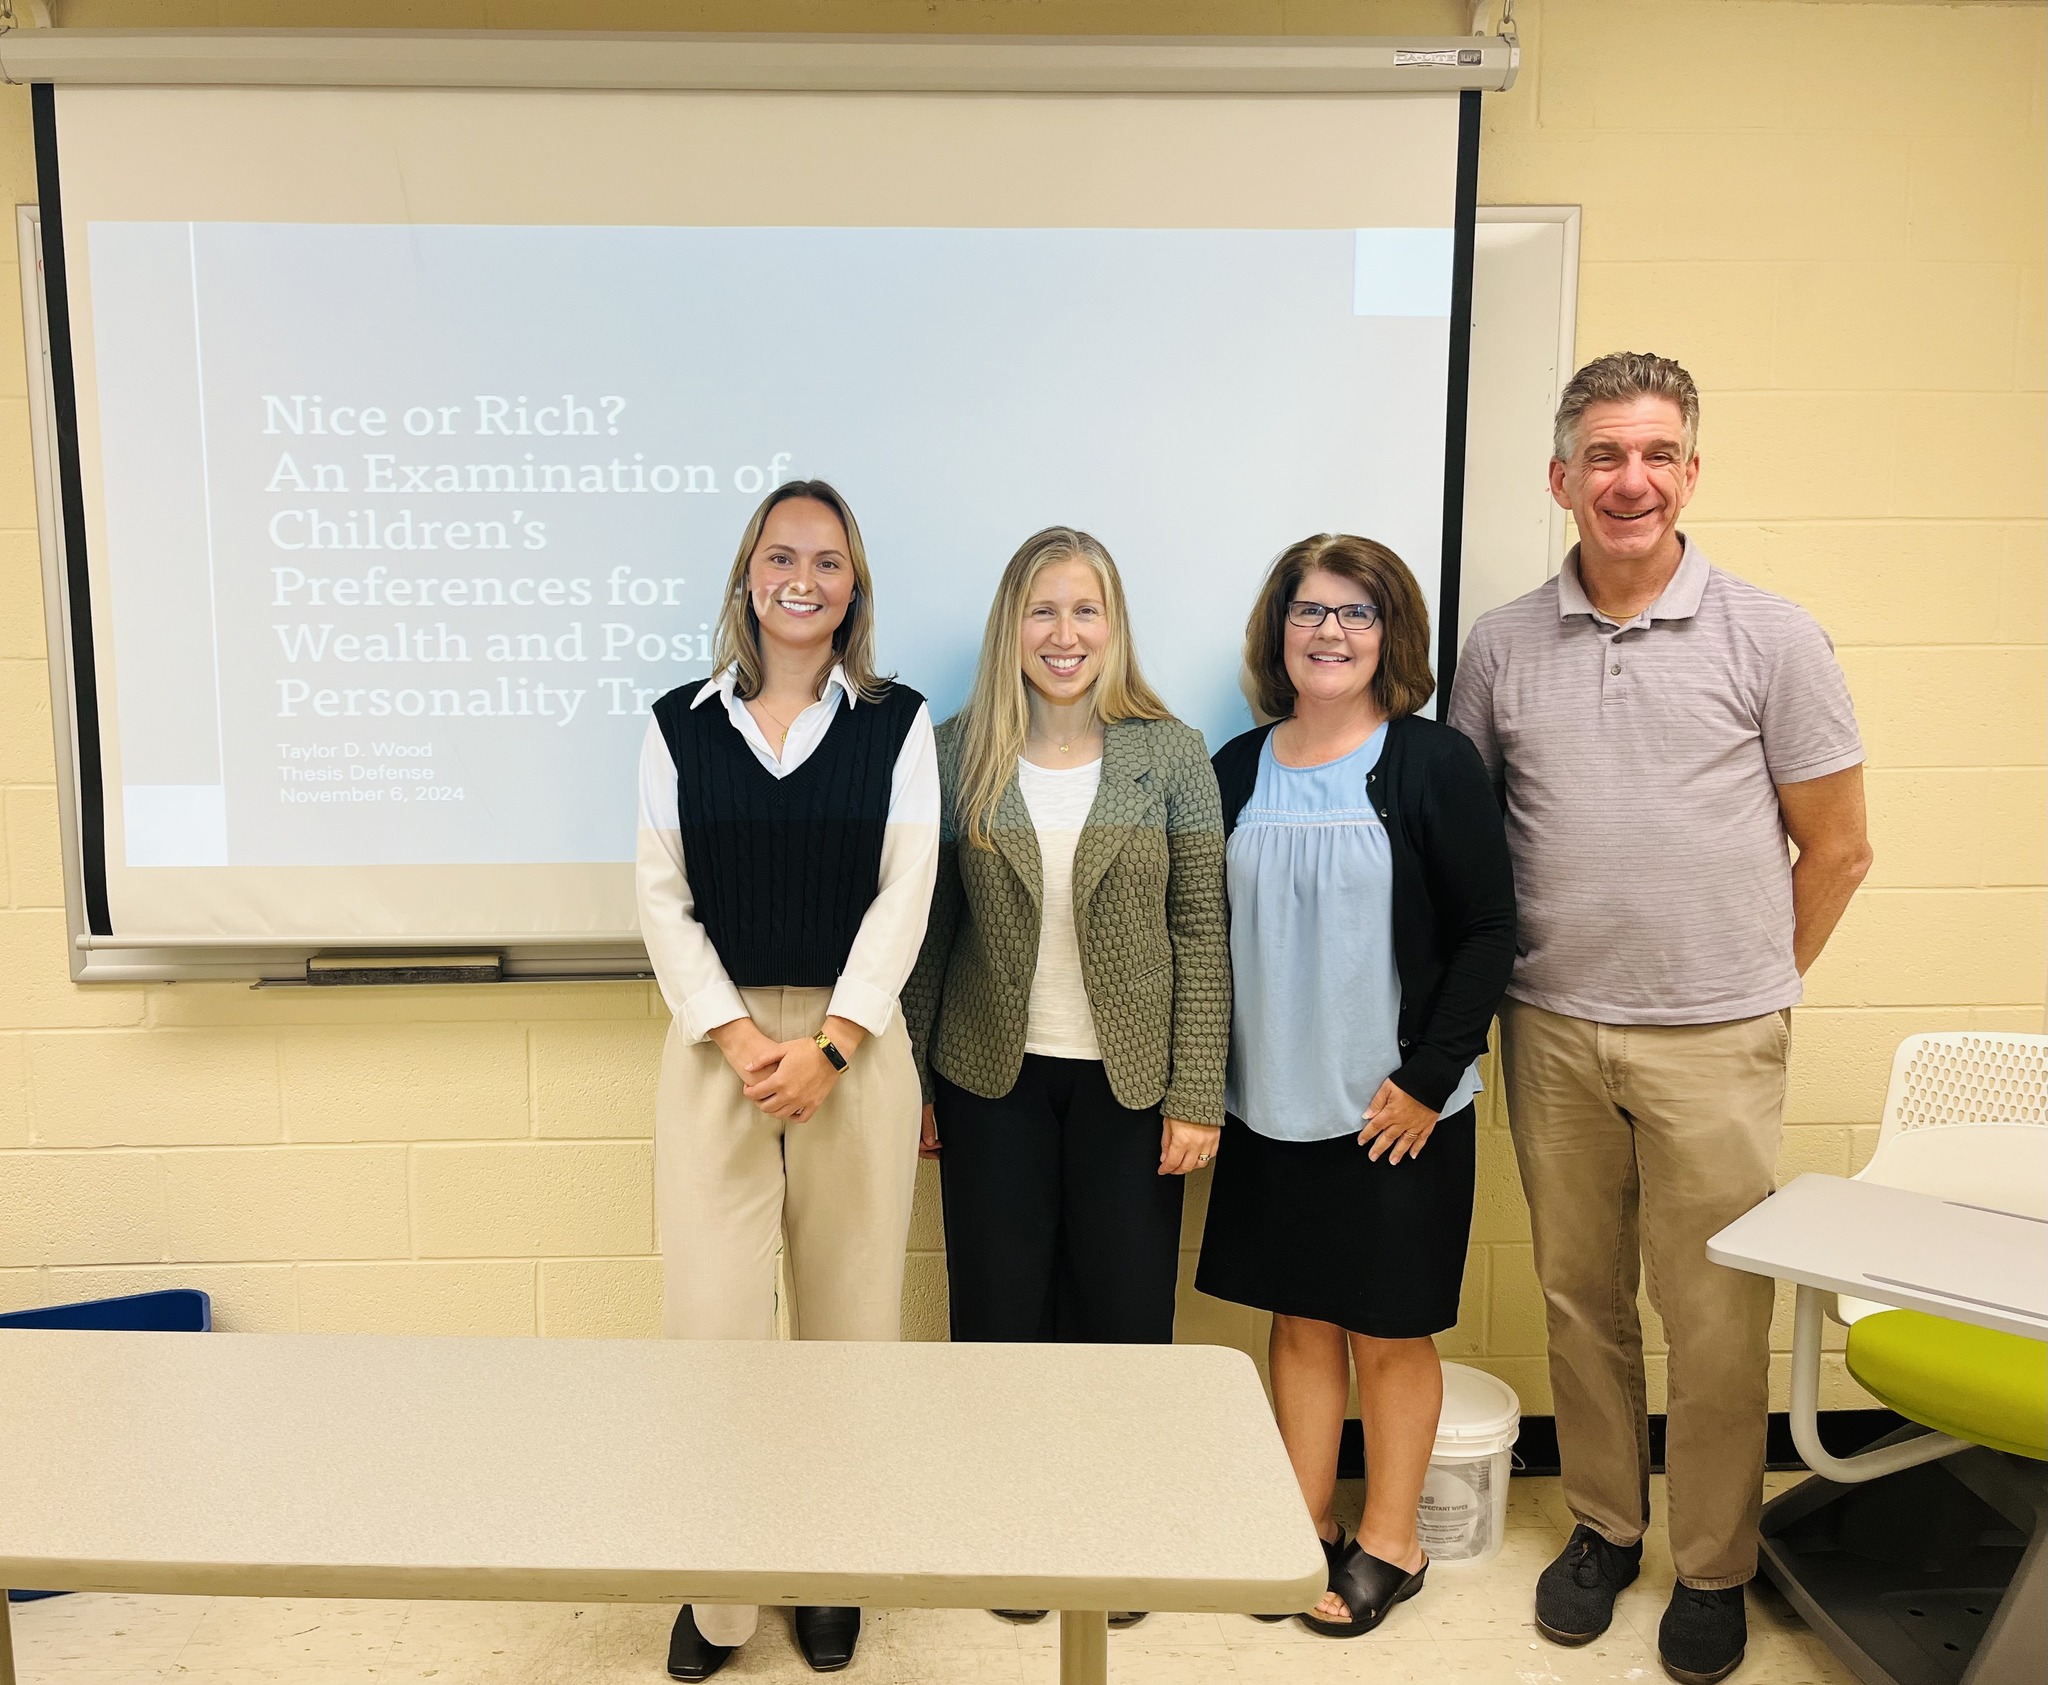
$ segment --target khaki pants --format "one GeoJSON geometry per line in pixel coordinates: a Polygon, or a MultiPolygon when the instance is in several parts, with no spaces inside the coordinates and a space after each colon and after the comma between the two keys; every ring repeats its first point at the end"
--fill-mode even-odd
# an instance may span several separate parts
{"type": "MultiPolygon", "coordinates": [[[[917,1160],[921,1093],[900,1014],[885,1034],[868,1038],[815,1116],[797,1123],[764,1114],[742,1094],[740,1080],[711,1041],[692,1043],[673,1027],[665,1044],[656,1106],[655,1208],[664,1276],[664,1334],[684,1339],[768,1339],[775,1334],[775,1252],[785,1246],[794,1301],[792,1325],[801,1339],[896,1341],[900,1336],[904,1260],[917,1160]]],[[[817,1032],[827,1013],[829,989],[743,989],[748,1014],[764,1033],[780,1042],[817,1032]]],[[[741,1644],[755,1628],[752,1606],[698,1605],[698,1628],[711,1643],[741,1644]]]]}
{"type": "Polygon", "coordinates": [[[1754,1575],[1766,1434],[1772,1283],[1707,1261],[1705,1241],[1772,1193],[1785,1096],[1789,1014],[1693,1026],[1610,1026],[1552,1013],[1512,999],[1503,1005],[1503,1051],[1512,1134],[1531,1213],[1536,1269],[1545,1296],[1550,1369],[1565,1496],[1574,1516],[1615,1544],[1633,1544],[1647,1527],[1650,1456],[1637,1289],[1642,1266],[1667,1338],[1667,1500],[1671,1549],[1679,1580],[1703,1590],[1737,1585],[1754,1575]]]}

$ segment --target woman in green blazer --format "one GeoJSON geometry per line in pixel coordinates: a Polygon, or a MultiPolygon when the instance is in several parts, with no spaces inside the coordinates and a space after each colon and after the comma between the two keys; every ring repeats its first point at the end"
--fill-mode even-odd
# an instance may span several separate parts
{"type": "Polygon", "coordinates": [[[991,611],[969,704],[937,731],[942,794],[939,875],[923,950],[902,998],[926,1097],[924,1151],[940,1160],[954,1340],[1168,1342],[1172,1337],[1183,1180],[1215,1156],[1222,1120],[1230,992],[1220,799],[1200,733],[1173,718],[1138,672],[1118,571],[1099,541],[1069,528],[1050,528],[1025,542],[1006,568],[991,611]]]}

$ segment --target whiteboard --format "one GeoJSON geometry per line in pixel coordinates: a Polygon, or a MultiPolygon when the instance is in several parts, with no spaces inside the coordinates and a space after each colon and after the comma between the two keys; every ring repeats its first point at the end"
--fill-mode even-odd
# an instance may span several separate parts
{"type": "MultiPolygon", "coordinates": [[[[1462,557],[1457,601],[1460,644],[1478,615],[1533,588],[1557,571],[1565,551],[1566,517],[1549,496],[1545,471],[1555,405],[1573,367],[1580,212],[1576,207],[1480,207],[1477,214],[1462,557]]],[[[39,354],[29,357],[31,419],[47,621],[72,974],[80,982],[297,974],[301,964],[193,948],[167,952],[95,951],[78,941],[86,930],[80,870],[75,686],[56,457],[54,404],[44,321],[39,223],[35,206],[18,209],[25,339],[39,354]]]]}

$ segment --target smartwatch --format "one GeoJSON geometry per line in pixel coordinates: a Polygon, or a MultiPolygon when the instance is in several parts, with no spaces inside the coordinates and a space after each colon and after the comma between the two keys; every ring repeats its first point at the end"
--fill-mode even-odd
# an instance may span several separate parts
{"type": "Polygon", "coordinates": [[[824,1031],[820,1030],[813,1038],[816,1044],[823,1053],[836,1072],[845,1072],[849,1067],[849,1061],[832,1040],[824,1031]]]}

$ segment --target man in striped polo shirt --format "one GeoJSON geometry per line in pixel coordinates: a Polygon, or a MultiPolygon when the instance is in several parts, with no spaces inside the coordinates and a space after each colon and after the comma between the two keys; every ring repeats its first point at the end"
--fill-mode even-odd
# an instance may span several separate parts
{"type": "Polygon", "coordinates": [[[1646,354],[1598,358],[1572,377],[1557,414],[1549,484],[1580,534],[1558,577],[1477,622],[1459,662],[1448,719],[1473,740],[1500,787],[1518,886],[1519,956],[1502,1015],[1507,1098],[1547,1310],[1550,1367],[1565,1494],[1579,1526],[1537,1585],[1537,1625],[1557,1643],[1587,1643],[1608,1627],[1616,1594],[1636,1577],[1650,1508],[1646,1381],[1635,1295],[1643,1263],[1667,1337],[1667,1516],[1677,1580],[1658,1635],[1664,1669],[1685,1685],[1711,1685],[1739,1664],[1747,1641],[1742,1586],[1755,1572],[1765,1443],[1771,1283],[1708,1262],[1706,1239],[1771,1193],[1782,1127],[1791,1005],[1868,867],[1860,734],[1828,637],[1801,608],[1717,569],[1677,525],[1699,479],[1697,389],[1679,364],[1646,354]]]}

